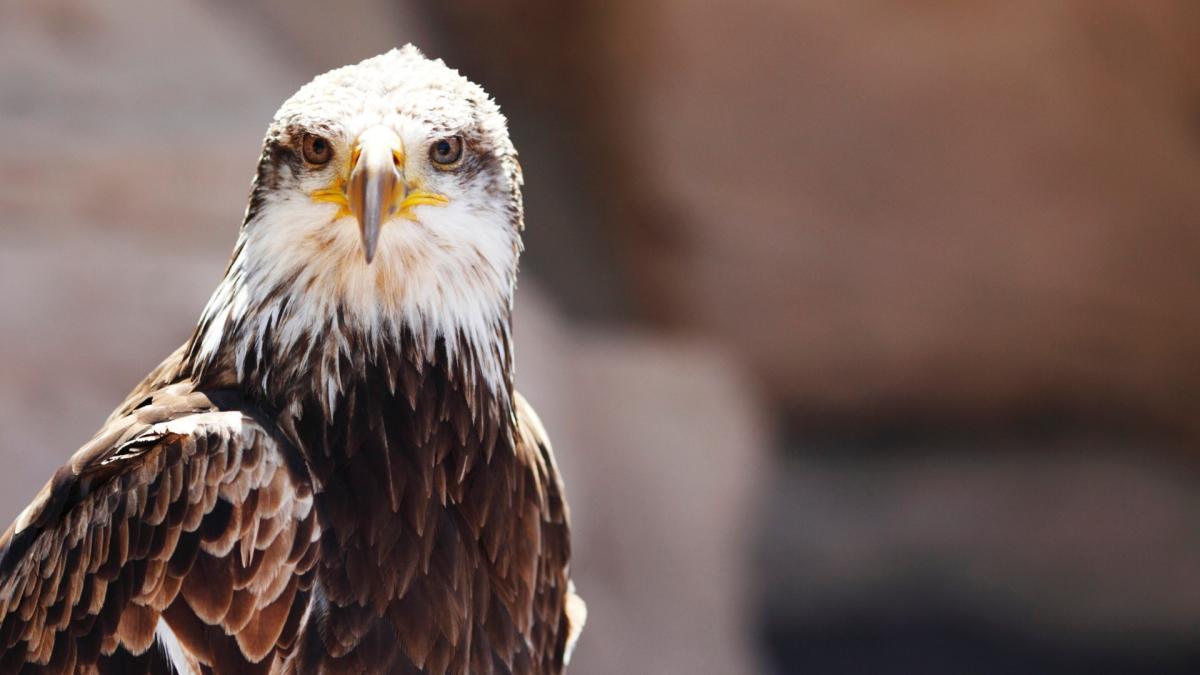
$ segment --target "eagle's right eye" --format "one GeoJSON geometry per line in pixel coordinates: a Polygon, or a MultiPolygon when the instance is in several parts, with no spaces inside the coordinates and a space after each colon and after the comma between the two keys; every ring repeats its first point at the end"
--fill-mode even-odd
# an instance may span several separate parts
{"type": "Polygon", "coordinates": [[[463,139],[458,136],[452,136],[435,141],[430,148],[430,157],[436,167],[442,170],[449,170],[457,167],[463,155],[463,139]]]}
{"type": "Polygon", "coordinates": [[[326,139],[318,135],[309,133],[305,133],[302,139],[302,151],[303,159],[308,163],[315,166],[320,166],[328,163],[332,157],[333,153],[333,148],[331,143],[326,139]]]}

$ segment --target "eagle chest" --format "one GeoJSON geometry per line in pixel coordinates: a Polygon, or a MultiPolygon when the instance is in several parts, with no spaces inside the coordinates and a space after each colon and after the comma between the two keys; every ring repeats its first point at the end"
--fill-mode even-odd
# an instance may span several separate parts
{"type": "Polygon", "coordinates": [[[514,447],[511,416],[500,414],[496,401],[470,397],[471,390],[436,368],[419,378],[389,378],[379,373],[347,391],[337,406],[308,406],[296,427],[314,486],[314,502],[322,529],[315,587],[317,622],[332,628],[319,635],[313,630],[305,639],[325,641],[314,653],[346,657],[359,651],[367,663],[394,662],[398,672],[456,672],[473,659],[520,658],[519,645],[528,644],[538,586],[538,557],[542,523],[539,476],[533,466],[523,466],[514,447]]]}

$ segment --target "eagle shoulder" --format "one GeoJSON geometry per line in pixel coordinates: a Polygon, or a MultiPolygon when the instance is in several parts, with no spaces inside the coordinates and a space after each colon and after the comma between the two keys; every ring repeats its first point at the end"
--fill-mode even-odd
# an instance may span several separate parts
{"type": "Polygon", "coordinates": [[[166,672],[168,659],[182,672],[203,663],[219,672],[241,672],[250,664],[269,665],[292,645],[307,599],[319,533],[309,484],[290,468],[287,448],[234,392],[196,392],[188,382],[154,390],[110,421],[62,467],[0,539],[0,672],[21,672],[30,665],[40,672],[166,672]],[[172,636],[174,658],[157,637],[172,636]]]}
{"type": "Polygon", "coordinates": [[[540,651],[553,661],[551,672],[559,672],[568,663],[586,621],[586,604],[576,592],[574,583],[570,578],[570,517],[563,486],[548,434],[534,409],[519,392],[514,392],[514,404],[517,423],[515,429],[515,447],[517,455],[537,473],[541,490],[538,496],[542,506],[542,529],[539,573],[543,576],[534,587],[542,589],[534,601],[538,624],[545,627],[546,635],[553,636],[554,644],[540,651]]]}

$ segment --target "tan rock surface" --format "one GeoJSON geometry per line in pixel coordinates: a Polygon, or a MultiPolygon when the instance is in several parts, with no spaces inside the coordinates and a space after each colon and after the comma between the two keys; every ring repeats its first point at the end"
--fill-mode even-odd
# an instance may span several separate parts
{"type": "MultiPolygon", "coordinates": [[[[1200,80],[1200,9],[1188,0],[1131,3],[1114,0],[908,3],[813,0],[582,2],[524,1],[511,6],[459,0],[456,29],[474,34],[460,48],[505,91],[573,120],[554,139],[562,171],[591,186],[591,200],[563,207],[568,221],[587,224],[620,249],[619,265],[630,277],[628,296],[651,321],[719,339],[748,362],[782,407],[804,420],[839,432],[879,424],[1009,423],[1015,418],[1055,415],[1111,424],[1194,427],[1200,395],[1200,282],[1195,263],[1200,256],[1200,159],[1195,112],[1200,80]]],[[[579,235],[554,242],[565,250],[588,250],[579,235]]]]}
{"type": "Polygon", "coordinates": [[[748,359],[781,401],[811,419],[831,414],[860,424],[864,415],[990,418],[1048,410],[1191,425],[1200,399],[1200,274],[1196,273],[1200,252],[1200,163],[1195,104],[1200,78],[1197,5],[1190,2],[1094,2],[920,3],[754,0],[748,3],[661,0],[614,5],[598,33],[620,37],[608,41],[623,138],[639,139],[620,157],[643,184],[659,185],[673,219],[665,245],[639,223],[630,235],[642,257],[642,287],[671,322],[720,338],[748,359]]]}

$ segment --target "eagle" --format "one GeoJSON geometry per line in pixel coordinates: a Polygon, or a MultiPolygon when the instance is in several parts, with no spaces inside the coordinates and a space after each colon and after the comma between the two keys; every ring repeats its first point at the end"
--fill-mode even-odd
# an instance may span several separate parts
{"type": "Polygon", "coordinates": [[[448,675],[555,674],[563,672],[586,612],[570,580],[568,510],[551,446],[536,413],[514,388],[511,315],[523,225],[522,172],[499,107],[479,85],[410,46],[317,76],[283,104],[268,129],[231,261],[189,339],[138,384],[93,437],[52,478],[0,539],[0,673],[383,673],[448,675]]]}

